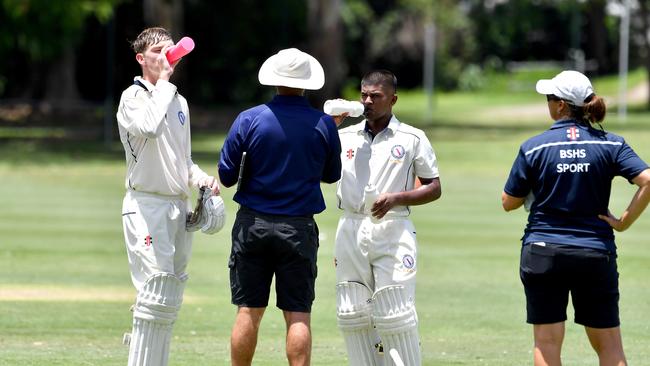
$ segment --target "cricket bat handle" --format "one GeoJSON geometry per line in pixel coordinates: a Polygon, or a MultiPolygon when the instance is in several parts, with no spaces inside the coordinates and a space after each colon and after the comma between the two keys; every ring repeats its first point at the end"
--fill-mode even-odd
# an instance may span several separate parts
{"type": "Polygon", "coordinates": [[[246,155],[248,153],[244,152],[243,151],[240,164],[238,176],[237,185],[236,191],[239,191],[242,183],[243,178],[244,170],[246,155]]]}

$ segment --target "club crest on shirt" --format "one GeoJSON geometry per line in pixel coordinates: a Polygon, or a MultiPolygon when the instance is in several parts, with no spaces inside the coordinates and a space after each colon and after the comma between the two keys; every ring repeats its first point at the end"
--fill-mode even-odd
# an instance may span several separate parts
{"type": "Polygon", "coordinates": [[[415,265],[415,258],[409,254],[405,254],[402,259],[402,263],[406,269],[413,269],[415,265]]]}
{"type": "Polygon", "coordinates": [[[405,148],[401,145],[394,145],[391,149],[391,155],[396,159],[400,159],[404,157],[405,153],[405,148]]]}
{"type": "Polygon", "coordinates": [[[570,127],[570,128],[566,130],[567,134],[567,138],[573,141],[578,140],[576,139],[580,137],[579,130],[575,127],[570,127]]]}
{"type": "Polygon", "coordinates": [[[179,111],[178,114],[178,118],[181,125],[184,125],[186,118],[183,112],[181,111],[179,111]]]}

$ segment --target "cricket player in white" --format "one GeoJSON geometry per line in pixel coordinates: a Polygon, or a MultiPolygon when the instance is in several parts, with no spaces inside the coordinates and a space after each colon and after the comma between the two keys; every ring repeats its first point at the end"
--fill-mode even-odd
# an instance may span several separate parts
{"type": "MultiPolygon", "coordinates": [[[[431,145],[423,131],[400,122],[392,113],[392,107],[397,100],[395,76],[389,71],[379,70],[366,74],[361,83],[361,100],[365,108],[365,120],[339,131],[342,147],[342,173],[337,192],[340,207],[344,212],[339,221],[335,242],[335,256],[337,283],[337,308],[338,323],[347,344],[349,364],[353,366],[384,365],[399,365],[417,366],[422,364],[415,307],[415,284],[417,264],[416,231],[408,217],[410,213],[409,206],[425,204],[440,198],[441,190],[436,157],[431,145]],[[422,185],[416,188],[416,177],[422,185]]],[[[335,116],[338,125],[343,119],[335,116]]]]}
{"type": "Polygon", "coordinates": [[[130,340],[129,366],[167,366],[172,327],[181,305],[184,286],[188,276],[185,271],[191,254],[192,233],[186,230],[186,221],[191,187],[207,186],[215,194],[220,193],[217,181],[199,168],[191,159],[190,134],[190,120],[187,102],[169,80],[177,63],[170,65],[164,53],[173,43],[170,34],[164,28],[148,28],[143,31],[132,44],[137,60],[142,69],[142,77],[136,77],[135,82],[122,93],[117,115],[120,137],[124,147],[127,165],[126,186],[127,191],[123,203],[123,226],[132,281],[138,292],[133,314],[133,329],[130,340]]]}

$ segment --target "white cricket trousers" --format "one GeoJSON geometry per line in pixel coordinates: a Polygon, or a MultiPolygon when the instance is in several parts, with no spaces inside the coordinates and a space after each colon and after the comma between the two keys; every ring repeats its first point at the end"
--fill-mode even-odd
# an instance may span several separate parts
{"type": "Polygon", "coordinates": [[[337,283],[348,281],[358,282],[363,284],[373,291],[389,285],[404,285],[408,295],[415,299],[415,288],[417,265],[417,244],[415,227],[407,217],[391,217],[382,219],[377,223],[373,223],[368,216],[347,213],[339,219],[335,242],[335,259],[337,283]]]}
{"type": "Polygon", "coordinates": [[[187,232],[185,228],[186,216],[188,211],[187,201],[179,197],[170,197],[128,190],[123,200],[122,219],[126,246],[132,281],[135,287],[139,291],[146,280],[155,273],[165,272],[174,274],[181,279],[186,277],[185,271],[191,255],[192,233],[187,232]]]}

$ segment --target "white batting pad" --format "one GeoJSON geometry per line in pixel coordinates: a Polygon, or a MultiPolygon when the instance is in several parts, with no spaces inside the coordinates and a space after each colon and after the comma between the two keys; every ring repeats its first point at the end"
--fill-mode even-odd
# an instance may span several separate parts
{"type": "Polygon", "coordinates": [[[371,299],[372,293],[365,285],[355,282],[342,282],[337,285],[337,312],[338,326],[344,336],[346,344],[350,366],[372,366],[383,365],[382,359],[375,348],[375,344],[378,337],[372,325],[371,312],[371,299]]]}
{"type": "Polygon", "coordinates": [[[182,302],[184,283],[171,273],[157,273],[147,279],[138,294],[133,312],[133,328],[130,343],[128,366],[166,366],[168,362],[169,349],[173,325],[175,321],[182,302]]]}
{"type": "Polygon", "coordinates": [[[417,325],[417,316],[413,300],[408,297],[404,286],[398,285],[391,285],[377,290],[373,296],[372,302],[373,306],[373,321],[383,344],[385,357],[385,365],[401,365],[416,366],[421,365],[421,355],[417,325]]]}

